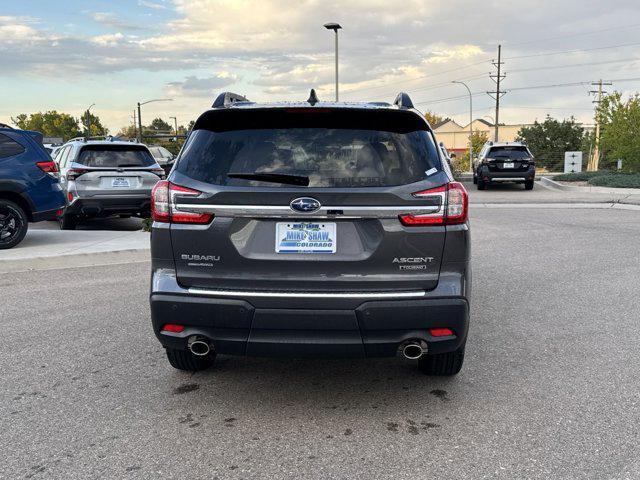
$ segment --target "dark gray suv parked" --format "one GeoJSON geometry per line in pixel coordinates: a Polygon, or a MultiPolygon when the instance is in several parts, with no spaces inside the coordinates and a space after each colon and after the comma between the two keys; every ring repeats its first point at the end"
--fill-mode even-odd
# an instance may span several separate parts
{"type": "Polygon", "coordinates": [[[157,183],[152,195],[152,274],[150,298],[153,328],[175,369],[197,370],[209,367],[217,354],[301,357],[380,357],[401,355],[414,360],[425,374],[455,375],[462,366],[468,328],[471,279],[467,191],[454,180],[424,117],[415,110],[407,94],[400,94],[393,105],[382,103],[347,104],[317,102],[314,92],[305,103],[255,104],[232,94],[221,94],[210,110],[200,115],[168,179],[157,183]]]}

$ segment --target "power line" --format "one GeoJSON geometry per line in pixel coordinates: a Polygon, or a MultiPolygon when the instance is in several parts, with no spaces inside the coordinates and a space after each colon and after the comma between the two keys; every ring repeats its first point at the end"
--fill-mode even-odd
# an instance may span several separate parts
{"type": "Polygon", "coordinates": [[[536,67],[520,69],[509,70],[509,73],[531,71],[545,70],[587,66],[600,65],[608,64],[621,63],[631,61],[635,61],[640,60],[640,57],[633,57],[624,59],[596,62],[592,62],[572,64],[565,65],[547,66],[536,67]]]}
{"type": "MultiPolygon", "coordinates": [[[[491,59],[487,58],[483,60],[475,63],[469,64],[455,68],[431,74],[404,80],[400,80],[393,83],[394,85],[404,83],[430,78],[461,70],[475,66],[484,64],[491,59]]],[[[356,88],[349,90],[343,90],[343,93],[367,91],[382,88],[386,88],[391,84],[384,84],[382,85],[373,86],[361,88],[356,88]]]]}
{"type": "Polygon", "coordinates": [[[599,33],[611,31],[619,31],[625,29],[634,28],[640,26],[640,24],[630,24],[632,25],[614,27],[586,32],[582,32],[574,34],[569,34],[560,36],[544,38],[538,38],[530,41],[507,44],[508,47],[523,45],[534,43],[538,43],[560,39],[576,37],[581,36],[585,36],[599,33]]]}
{"type": "Polygon", "coordinates": [[[630,46],[635,46],[640,45],[640,42],[636,42],[634,43],[622,44],[589,48],[568,50],[548,52],[540,52],[535,54],[531,54],[509,57],[506,58],[506,60],[510,60],[535,57],[557,55],[561,54],[585,52],[601,50],[607,49],[620,48],[630,46]]]}

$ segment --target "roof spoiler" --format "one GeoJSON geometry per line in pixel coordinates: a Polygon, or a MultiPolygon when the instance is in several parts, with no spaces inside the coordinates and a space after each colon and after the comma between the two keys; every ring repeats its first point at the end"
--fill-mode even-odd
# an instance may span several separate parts
{"type": "Polygon", "coordinates": [[[219,94],[212,105],[212,108],[227,108],[233,104],[239,102],[248,102],[249,100],[245,97],[241,95],[230,92],[224,92],[219,94]]]}
{"type": "Polygon", "coordinates": [[[393,103],[395,105],[401,108],[413,109],[415,107],[414,106],[411,99],[408,94],[404,92],[400,92],[396,97],[396,98],[393,103]]]}

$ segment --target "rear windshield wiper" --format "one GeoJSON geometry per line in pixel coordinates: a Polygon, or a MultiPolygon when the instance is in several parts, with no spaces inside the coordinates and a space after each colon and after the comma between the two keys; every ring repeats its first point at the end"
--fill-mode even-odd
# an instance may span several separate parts
{"type": "Polygon", "coordinates": [[[227,178],[233,178],[259,181],[275,183],[288,184],[302,186],[309,186],[309,177],[305,176],[275,173],[228,173],[227,178]]]}

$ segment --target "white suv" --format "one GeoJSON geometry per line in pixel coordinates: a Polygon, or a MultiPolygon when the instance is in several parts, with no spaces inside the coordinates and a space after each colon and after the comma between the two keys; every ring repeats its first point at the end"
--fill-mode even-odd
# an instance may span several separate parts
{"type": "Polygon", "coordinates": [[[80,219],[93,217],[117,215],[126,216],[149,216],[151,190],[157,182],[165,177],[165,172],[154,159],[146,145],[130,142],[118,141],[108,136],[106,140],[85,140],[81,138],[71,140],[61,147],[55,158],[60,170],[60,181],[68,204],[59,219],[61,229],[74,229],[80,219]]]}

